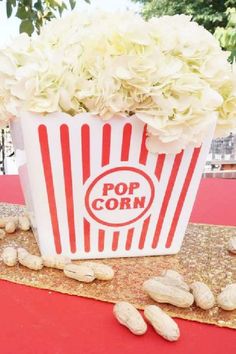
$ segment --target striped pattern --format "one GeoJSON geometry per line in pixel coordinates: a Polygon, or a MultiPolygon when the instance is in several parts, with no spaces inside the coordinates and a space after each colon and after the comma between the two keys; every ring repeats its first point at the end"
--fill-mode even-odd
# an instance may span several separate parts
{"type": "Polygon", "coordinates": [[[146,128],[142,122],[129,120],[115,120],[111,123],[103,122],[94,117],[86,120],[82,118],[71,124],[67,120],[53,128],[44,123],[43,118],[37,126],[37,131],[39,142],[39,151],[41,158],[49,209],[49,217],[52,228],[55,252],[69,255],[73,258],[132,256],[155,254],[170,254],[177,251],[180,246],[190,213],[196,192],[191,183],[193,179],[195,184],[199,182],[202,173],[198,171],[203,167],[203,158],[208,145],[193,149],[189,148],[176,155],[155,155],[148,152],[145,145],[146,135],[146,128]],[[90,218],[83,203],[85,193],[92,180],[106,170],[119,166],[127,166],[139,168],[148,174],[153,180],[155,187],[155,194],[153,205],[142,218],[127,227],[114,228],[99,224],[90,218]],[[58,219],[58,208],[60,208],[57,197],[59,188],[55,182],[58,174],[62,174],[64,182],[64,199],[66,204],[64,217],[68,226],[67,234],[61,232],[58,219]],[[57,158],[62,160],[61,169],[53,173],[51,160],[57,158]],[[52,129],[54,134],[60,137],[54,141],[49,141],[49,135],[52,136],[52,129]],[[199,168],[195,168],[200,159],[202,161],[199,168]],[[64,250],[65,238],[68,245],[64,250]],[[76,164],[77,174],[73,170],[76,164]]]}
{"type": "Polygon", "coordinates": [[[48,138],[47,129],[45,125],[40,125],[38,129],[39,138],[41,155],[44,173],[46,187],[49,207],[51,222],[53,231],[53,235],[55,248],[56,253],[60,254],[62,252],[61,241],[61,237],[59,229],[57,211],[57,207],[56,205],[54,187],[52,174],[51,159],[49,149],[49,145],[48,138]]]}

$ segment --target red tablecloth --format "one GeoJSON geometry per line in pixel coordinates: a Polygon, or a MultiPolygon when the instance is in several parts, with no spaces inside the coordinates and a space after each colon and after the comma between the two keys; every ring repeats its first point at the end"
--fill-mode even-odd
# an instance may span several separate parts
{"type": "MultiPolygon", "coordinates": [[[[177,320],[181,331],[181,339],[176,343],[169,343],[154,333],[151,327],[143,337],[137,337],[129,333],[127,329],[119,325],[113,317],[112,312],[112,304],[32,288],[11,283],[0,280],[0,354],[7,354],[131,354],[158,353],[193,354],[197,353],[208,354],[224,354],[236,353],[236,332],[233,330],[181,320],[177,320]]],[[[230,225],[236,226],[235,210],[236,206],[236,180],[206,179],[202,181],[191,219],[191,221],[195,222],[230,225]]],[[[23,199],[18,176],[0,176],[0,202],[23,203],[23,199]]]]}

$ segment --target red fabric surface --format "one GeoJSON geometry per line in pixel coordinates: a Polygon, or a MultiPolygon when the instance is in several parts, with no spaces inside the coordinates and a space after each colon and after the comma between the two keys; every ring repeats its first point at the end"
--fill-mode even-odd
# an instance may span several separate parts
{"type": "MultiPolygon", "coordinates": [[[[182,320],[177,320],[180,327],[181,337],[177,343],[169,343],[154,333],[151,327],[143,337],[137,337],[129,333],[127,329],[117,323],[112,314],[112,305],[94,300],[65,295],[15,284],[0,280],[0,354],[101,354],[152,354],[157,353],[166,354],[170,353],[185,354],[205,353],[209,354],[236,353],[236,332],[229,329],[182,320]]],[[[193,212],[190,220],[196,222],[231,225],[236,225],[235,215],[236,197],[236,180],[206,179],[202,181],[193,212]]],[[[23,197],[20,187],[18,176],[0,176],[0,202],[23,203],[23,197]]]]}

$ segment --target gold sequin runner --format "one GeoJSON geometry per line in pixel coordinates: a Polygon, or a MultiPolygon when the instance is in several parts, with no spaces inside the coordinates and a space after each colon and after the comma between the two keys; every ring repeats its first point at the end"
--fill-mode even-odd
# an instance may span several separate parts
{"type": "MultiPolygon", "coordinates": [[[[210,286],[215,295],[226,285],[236,281],[236,255],[231,255],[227,250],[227,243],[229,238],[236,235],[236,227],[218,226],[198,224],[189,224],[181,251],[175,256],[164,256],[106,259],[101,261],[112,266],[116,272],[113,280],[106,282],[97,280],[89,284],[81,283],[65,277],[62,271],[44,267],[41,271],[32,271],[20,265],[10,268],[0,262],[0,278],[17,283],[57,291],[63,293],[97,299],[102,301],[115,302],[122,300],[131,302],[138,308],[143,309],[145,305],[154,303],[142,290],[142,282],[152,276],[157,275],[163,270],[168,268],[176,270],[183,274],[187,282],[202,281],[210,286]]],[[[190,309],[182,309],[166,304],[159,305],[172,316],[180,318],[213,324],[225,327],[236,328],[236,311],[225,311],[215,307],[207,311],[202,310],[193,305],[190,309]]],[[[31,232],[18,231],[0,241],[0,254],[4,247],[11,245],[24,247],[33,254],[40,254],[36,242],[31,232]]],[[[0,204],[0,216],[7,216],[21,214],[25,211],[23,206],[7,204],[0,204]]]]}

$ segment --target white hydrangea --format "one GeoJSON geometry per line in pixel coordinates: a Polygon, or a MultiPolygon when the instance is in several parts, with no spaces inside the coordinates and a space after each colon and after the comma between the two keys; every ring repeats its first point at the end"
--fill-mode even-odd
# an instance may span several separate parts
{"type": "Polygon", "coordinates": [[[147,146],[152,152],[177,152],[189,145],[196,146],[200,144],[213,120],[217,119],[217,134],[225,134],[236,129],[236,76],[227,60],[228,54],[220,49],[218,42],[209,32],[184,15],[168,16],[152,19],[148,22],[132,12],[109,13],[97,11],[93,13],[78,14],[74,12],[62,19],[56,19],[44,27],[40,35],[31,39],[25,34],[20,35],[12,44],[0,52],[0,124],[2,125],[21,110],[45,113],[61,111],[74,115],[80,112],[88,111],[104,119],[108,119],[115,115],[134,115],[146,123],[148,135],[147,146]]]}

